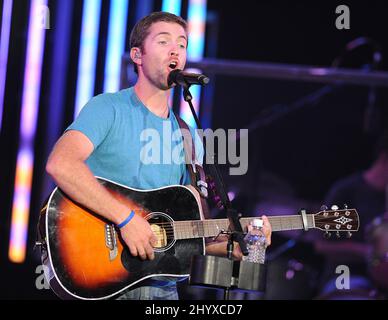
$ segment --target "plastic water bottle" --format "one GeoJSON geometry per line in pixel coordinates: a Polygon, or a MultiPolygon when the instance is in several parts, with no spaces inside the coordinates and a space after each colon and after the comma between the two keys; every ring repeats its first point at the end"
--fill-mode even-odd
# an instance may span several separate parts
{"type": "Polygon", "coordinates": [[[244,239],[247,246],[248,252],[249,252],[247,256],[243,256],[243,261],[245,261],[264,264],[265,260],[266,243],[266,239],[262,229],[263,225],[262,219],[254,219],[252,222],[252,228],[247,234],[244,239]]]}

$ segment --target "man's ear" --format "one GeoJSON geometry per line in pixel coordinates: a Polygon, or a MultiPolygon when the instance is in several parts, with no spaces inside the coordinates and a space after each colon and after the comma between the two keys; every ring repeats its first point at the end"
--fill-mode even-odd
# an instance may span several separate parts
{"type": "Polygon", "coordinates": [[[141,58],[142,56],[140,48],[136,47],[132,47],[130,52],[130,56],[133,62],[138,65],[141,65],[141,58]]]}

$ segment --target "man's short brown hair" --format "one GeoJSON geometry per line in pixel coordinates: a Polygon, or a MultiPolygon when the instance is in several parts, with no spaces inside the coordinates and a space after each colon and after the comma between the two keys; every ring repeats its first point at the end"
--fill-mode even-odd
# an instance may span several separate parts
{"type": "MultiPolygon", "coordinates": [[[[136,23],[134,27],[131,32],[130,39],[130,50],[134,47],[138,47],[143,51],[144,42],[146,38],[149,34],[149,30],[152,24],[159,22],[166,22],[180,24],[178,25],[182,26],[187,35],[187,22],[182,18],[176,15],[166,12],[154,12],[146,16],[136,23]]],[[[138,65],[134,64],[135,71],[137,74],[137,66],[138,65]]]]}

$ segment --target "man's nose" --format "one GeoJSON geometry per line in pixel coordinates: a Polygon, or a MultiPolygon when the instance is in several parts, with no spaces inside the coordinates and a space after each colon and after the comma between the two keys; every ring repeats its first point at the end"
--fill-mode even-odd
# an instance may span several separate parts
{"type": "Polygon", "coordinates": [[[171,56],[179,56],[179,55],[178,51],[172,50],[170,53],[171,56]]]}
{"type": "Polygon", "coordinates": [[[173,45],[170,51],[170,55],[173,56],[179,56],[179,52],[177,46],[178,45],[173,45]]]}

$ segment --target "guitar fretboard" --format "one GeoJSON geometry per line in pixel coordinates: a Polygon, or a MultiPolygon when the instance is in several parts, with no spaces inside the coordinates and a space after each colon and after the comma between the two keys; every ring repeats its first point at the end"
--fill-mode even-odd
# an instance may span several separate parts
{"type": "MultiPolygon", "coordinates": [[[[214,219],[212,220],[200,220],[178,221],[174,222],[174,227],[175,239],[179,240],[182,239],[187,239],[205,237],[215,237],[223,231],[227,231],[229,227],[229,219],[214,219]]],[[[299,230],[304,228],[303,225],[302,217],[298,215],[291,215],[289,216],[278,216],[268,217],[272,227],[272,231],[276,231],[299,230]]],[[[307,228],[314,228],[314,221],[313,214],[307,214],[307,228]]],[[[249,218],[241,218],[240,221],[244,231],[246,228],[249,223],[254,217],[249,218]]]]}

